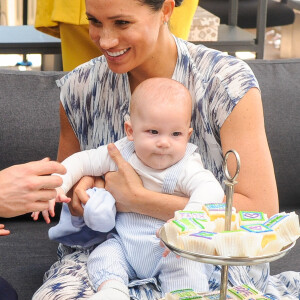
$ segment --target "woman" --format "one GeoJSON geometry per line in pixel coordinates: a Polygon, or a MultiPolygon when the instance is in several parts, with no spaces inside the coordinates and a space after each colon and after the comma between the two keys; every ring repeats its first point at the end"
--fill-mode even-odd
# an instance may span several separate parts
{"type": "MultiPolygon", "coordinates": [[[[79,67],[58,82],[61,89],[61,130],[58,157],[59,162],[75,152],[85,149],[94,148],[101,144],[112,142],[124,136],[123,121],[127,116],[129,99],[136,86],[145,79],[152,77],[162,77],[173,78],[187,87],[192,94],[194,105],[192,126],[195,132],[191,141],[198,145],[205,166],[223,183],[224,175],[222,167],[223,155],[230,149],[235,149],[241,157],[242,166],[235,192],[233,205],[239,210],[259,210],[271,215],[278,212],[278,199],[274,172],[265,132],[261,99],[257,81],[249,67],[243,62],[220,52],[201,46],[196,46],[174,37],[170,32],[167,25],[175,5],[175,0],[86,0],[86,9],[89,22],[89,32],[92,39],[104,55],[79,67]]],[[[116,198],[118,212],[137,212],[164,220],[170,219],[176,210],[184,207],[188,199],[148,191],[141,184],[137,175],[120,156],[115,148],[110,154],[118,166],[119,172],[107,174],[105,187],[116,198]]],[[[58,253],[61,259],[45,274],[44,285],[38,290],[33,299],[88,299],[93,293],[86,271],[86,262],[90,249],[71,249],[60,245],[58,253]]],[[[235,285],[243,282],[255,284],[258,289],[265,290],[268,286],[268,265],[255,267],[240,267],[230,268],[230,283],[235,285]]],[[[144,285],[134,286],[134,282],[130,284],[132,299],[160,299],[159,285],[154,278],[150,278],[144,285]]],[[[220,287],[220,270],[217,266],[207,265],[207,274],[211,291],[220,287]]],[[[89,177],[86,181],[81,181],[77,190],[81,199],[84,190],[94,184],[89,177]]],[[[69,206],[74,215],[82,213],[74,195],[73,204],[69,206]]],[[[229,158],[229,171],[235,171],[235,161],[229,158]]],[[[181,1],[176,1],[176,5],[180,5],[181,1]]]]}

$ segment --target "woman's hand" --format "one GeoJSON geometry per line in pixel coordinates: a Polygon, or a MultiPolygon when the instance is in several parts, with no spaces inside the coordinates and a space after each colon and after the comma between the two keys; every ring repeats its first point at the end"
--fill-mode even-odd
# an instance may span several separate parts
{"type": "Polygon", "coordinates": [[[118,172],[111,172],[105,175],[105,189],[112,194],[116,201],[116,207],[119,212],[133,212],[146,215],[163,220],[167,220],[173,217],[176,210],[184,209],[188,201],[188,198],[165,194],[160,193],[148,190],[143,186],[142,181],[130,164],[124,160],[119,151],[114,144],[109,144],[107,148],[109,154],[116,164],[118,168],[118,172]]]}
{"type": "Polygon", "coordinates": [[[142,195],[141,194],[144,189],[142,182],[140,178],[129,163],[124,160],[121,154],[114,144],[109,144],[107,148],[110,156],[116,164],[119,170],[115,172],[110,172],[106,174],[105,179],[105,189],[112,194],[116,201],[116,207],[119,212],[134,212],[135,206],[140,199],[139,199],[138,195],[142,195]]]}

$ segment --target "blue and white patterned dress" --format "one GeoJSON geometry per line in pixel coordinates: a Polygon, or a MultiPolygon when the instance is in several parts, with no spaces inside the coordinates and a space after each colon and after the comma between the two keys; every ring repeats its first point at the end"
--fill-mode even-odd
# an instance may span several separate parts
{"type": "MultiPolygon", "coordinates": [[[[201,45],[197,46],[179,39],[175,38],[178,51],[178,57],[176,67],[172,78],[180,82],[190,90],[194,103],[192,126],[194,130],[191,142],[197,145],[202,158],[204,167],[212,171],[222,185],[224,175],[222,167],[223,160],[220,142],[220,129],[226,119],[239,101],[251,87],[259,87],[256,79],[248,65],[244,62],[235,58],[205,47],[201,45]]],[[[95,148],[100,145],[115,141],[125,136],[123,128],[124,119],[127,114],[131,93],[127,74],[116,74],[110,71],[103,55],[80,66],[58,81],[58,85],[61,89],[61,101],[70,122],[78,139],[82,150],[95,148]]],[[[93,293],[86,269],[86,262],[91,249],[70,248],[60,245],[58,251],[59,259],[44,276],[44,284],[36,293],[33,299],[88,299],[93,293]]],[[[283,295],[290,299],[300,299],[300,273],[286,272],[276,276],[270,276],[268,263],[260,266],[229,267],[229,285],[237,285],[243,283],[250,283],[260,290],[274,296],[274,299],[282,299],[283,295]]],[[[161,298],[159,283],[154,278],[152,283],[144,284],[139,281],[139,286],[135,286],[135,281],[129,284],[132,299],[145,299],[152,300],[161,298]]],[[[212,266],[211,275],[208,282],[210,290],[220,289],[220,266],[212,266]]]]}

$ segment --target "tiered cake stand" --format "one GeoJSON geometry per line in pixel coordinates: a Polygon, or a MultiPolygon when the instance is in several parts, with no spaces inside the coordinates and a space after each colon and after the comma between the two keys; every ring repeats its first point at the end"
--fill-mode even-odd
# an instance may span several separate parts
{"type": "MultiPolygon", "coordinates": [[[[168,243],[164,227],[162,227],[159,232],[159,236],[162,241],[165,245],[168,248],[175,254],[185,258],[199,262],[217,265],[222,265],[221,277],[220,300],[226,300],[228,281],[228,265],[237,266],[254,265],[271,262],[281,258],[287,254],[294,246],[296,242],[292,243],[277,253],[269,255],[262,256],[248,257],[227,257],[221,256],[205,255],[198,253],[188,251],[177,248],[172,245],[168,243]]],[[[240,167],[240,159],[238,153],[234,150],[229,150],[225,156],[223,165],[226,179],[225,182],[226,188],[225,192],[226,196],[225,227],[226,232],[231,229],[232,200],[234,191],[234,186],[237,182],[236,183],[236,179],[239,173],[240,167]],[[235,174],[232,178],[230,175],[227,166],[227,161],[228,157],[232,152],[235,156],[237,165],[235,174]]]]}

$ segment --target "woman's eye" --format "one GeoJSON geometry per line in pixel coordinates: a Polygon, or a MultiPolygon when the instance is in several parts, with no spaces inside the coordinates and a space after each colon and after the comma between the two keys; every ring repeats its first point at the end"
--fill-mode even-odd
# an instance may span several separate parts
{"type": "Polygon", "coordinates": [[[87,17],[87,20],[93,24],[97,24],[98,25],[102,23],[100,22],[96,19],[92,17],[87,17]]]}
{"type": "Polygon", "coordinates": [[[175,132],[171,135],[175,136],[179,136],[183,133],[179,132],[175,132]]]}
{"type": "Polygon", "coordinates": [[[127,25],[130,23],[127,21],[122,20],[118,20],[114,23],[116,23],[116,25],[121,25],[122,26],[127,25]]]}
{"type": "Polygon", "coordinates": [[[149,130],[149,133],[152,134],[158,134],[158,131],[156,130],[149,130]]]}

